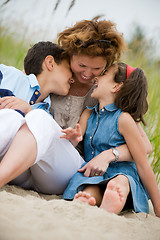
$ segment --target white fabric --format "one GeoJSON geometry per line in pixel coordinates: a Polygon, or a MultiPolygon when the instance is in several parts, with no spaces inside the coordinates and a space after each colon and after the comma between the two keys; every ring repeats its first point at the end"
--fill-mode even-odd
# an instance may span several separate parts
{"type": "MultiPolygon", "coordinates": [[[[71,178],[74,174],[81,166],[84,162],[83,158],[80,155],[70,142],[64,139],[60,139],[61,134],[62,136],[61,128],[50,115],[43,110],[37,109],[38,110],[33,110],[27,114],[25,118],[24,118],[18,113],[13,110],[6,109],[4,110],[0,110],[0,124],[3,124],[4,129],[0,128],[0,149],[4,154],[8,147],[11,143],[16,133],[21,126],[26,122],[30,130],[34,136],[36,140],[37,144],[37,157],[33,166],[19,177],[12,181],[12,183],[28,189],[32,189],[43,193],[54,194],[62,194],[68,183],[71,178]],[[5,140],[2,139],[5,134],[5,140]]],[[[2,155],[1,152],[0,150],[0,155],[2,155]]]]}
{"type": "Polygon", "coordinates": [[[21,114],[16,111],[9,109],[4,109],[0,110],[0,156],[4,155],[8,149],[14,137],[19,129],[25,122],[25,120],[21,114]]]}

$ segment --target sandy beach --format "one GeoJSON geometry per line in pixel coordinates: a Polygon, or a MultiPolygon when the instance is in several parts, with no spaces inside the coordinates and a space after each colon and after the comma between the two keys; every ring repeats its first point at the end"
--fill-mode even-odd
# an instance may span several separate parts
{"type": "Polygon", "coordinates": [[[53,239],[60,240],[76,240],[84,239],[101,240],[115,240],[119,239],[128,240],[160,240],[160,218],[155,217],[151,203],[149,203],[150,207],[150,212],[147,216],[145,213],[138,213],[131,212],[116,216],[118,215],[109,213],[104,210],[97,207],[93,207],[79,201],[70,202],[62,200],[61,196],[51,195],[52,196],[35,193],[37,192],[23,190],[15,186],[5,185],[0,191],[0,240],[49,240],[53,239]]]}

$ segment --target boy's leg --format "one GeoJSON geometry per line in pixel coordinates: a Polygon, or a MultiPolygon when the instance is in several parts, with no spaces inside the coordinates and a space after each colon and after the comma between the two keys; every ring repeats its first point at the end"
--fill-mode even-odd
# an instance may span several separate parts
{"type": "Polygon", "coordinates": [[[37,191],[48,194],[62,194],[69,182],[72,176],[74,175],[84,162],[84,161],[78,152],[69,141],[65,139],[61,139],[60,136],[62,135],[61,128],[53,118],[49,114],[42,110],[38,109],[32,111],[25,117],[28,127],[35,137],[37,144],[37,156],[36,160],[34,164],[30,169],[31,171],[34,188],[37,191]]]}
{"type": "Polygon", "coordinates": [[[8,149],[10,145],[13,140],[13,139],[20,127],[24,124],[25,120],[23,116],[17,112],[13,110],[9,109],[4,109],[0,110],[0,156],[3,156],[6,152],[8,149]]]}
{"type": "Polygon", "coordinates": [[[106,189],[103,196],[102,202],[100,206],[100,208],[102,208],[109,212],[119,214],[123,208],[126,202],[130,189],[129,182],[127,177],[123,175],[118,175],[118,176],[110,180],[107,185],[106,189]]]}
{"type": "MultiPolygon", "coordinates": [[[[7,183],[18,176],[30,167],[32,181],[30,182],[28,186],[32,185],[33,189],[40,192],[50,194],[62,194],[68,183],[71,178],[81,166],[85,162],[70,142],[65,139],[60,139],[61,134],[62,135],[60,127],[49,114],[42,110],[34,110],[29,112],[23,120],[26,124],[22,127],[14,139],[14,140],[7,153],[2,160],[0,166],[0,187],[7,183]]],[[[19,181],[19,179],[16,179],[16,185],[19,185],[19,181]]],[[[26,182],[23,185],[27,188],[26,182]]],[[[20,186],[24,186],[20,183],[20,186]]],[[[14,180],[12,182],[14,185],[14,180]]],[[[20,182],[22,182],[22,178],[20,182]]]]}
{"type": "Polygon", "coordinates": [[[35,161],[37,153],[37,146],[35,138],[29,130],[26,124],[24,124],[19,130],[13,140],[7,152],[4,156],[0,164],[0,187],[9,182],[18,176],[30,167],[35,161]]]}

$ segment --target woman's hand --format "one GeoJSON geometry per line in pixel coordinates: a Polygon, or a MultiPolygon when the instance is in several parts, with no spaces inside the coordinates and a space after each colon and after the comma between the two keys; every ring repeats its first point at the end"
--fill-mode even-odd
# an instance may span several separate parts
{"type": "Polygon", "coordinates": [[[75,128],[72,128],[70,127],[66,129],[63,129],[62,132],[66,134],[63,135],[59,137],[62,138],[64,138],[70,141],[73,145],[73,146],[77,146],[77,145],[81,140],[82,142],[82,134],[81,129],[79,124],[76,124],[75,128]]]}
{"type": "Polygon", "coordinates": [[[106,172],[109,165],[109,162],[106,157],[108,152],[109,155],[110,153],[110,152],[105,151],[101,153],[88,162],[87,164],[77,171],[82,172],[84,172],[84,176],[88,177],[99,176],[103,176],[105,172],[106,172]]]}
{"type": "Polygon", "coordinates": [[[23,100],[19,98],[12,96],[5,96],[7,97],[0,98],[0,109],[6,109],[4,108],[11,109],[16,109],[21,111],[25,114],[26,114],[33,109],[32,108],[30,105],[30,104],[23,100]]]}

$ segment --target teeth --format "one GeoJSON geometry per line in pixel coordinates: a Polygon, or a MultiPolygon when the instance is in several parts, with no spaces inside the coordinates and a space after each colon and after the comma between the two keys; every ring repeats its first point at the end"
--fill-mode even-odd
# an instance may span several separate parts
{"type": "Polygon", "coordinates": [[[89,78],[81,74],[82,78],[86,79],[90,79],[90,76],[89,78]]]}

